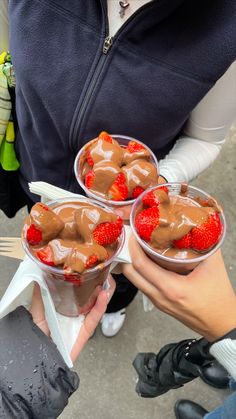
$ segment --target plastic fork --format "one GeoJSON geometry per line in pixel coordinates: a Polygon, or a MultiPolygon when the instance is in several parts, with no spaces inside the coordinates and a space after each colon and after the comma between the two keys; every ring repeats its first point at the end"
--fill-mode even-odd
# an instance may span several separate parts
{"type": "Polygon", "coordinates": [[[11,258],[23,260],[25,256],[25,253],[22,247],[21,240],[20,238],[14,237],[0,237],[0,256],[10,257],[11,258]]]}

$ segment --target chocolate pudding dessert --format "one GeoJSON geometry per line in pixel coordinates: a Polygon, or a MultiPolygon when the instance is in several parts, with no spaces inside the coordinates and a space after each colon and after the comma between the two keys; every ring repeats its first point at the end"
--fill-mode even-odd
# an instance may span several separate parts
{"type": "Polygon", "coordinates": [[[98,294],[108,274],[110,265],[120,247],[123,230],[122,219],[111,211],[94,204],[85,199],[84,201],[58,202],[51,205],[36,203],[32,208],[23,228],[22,234],[24,246],[29,256],[40,265],[45,274],[45,278],[50,288],[57,311],[69,316],[87,313],[95,303],[98,294]]]}
{"type": "Polygon", "coordinates": [[[128,140],[124,137],[120,136],[120,140],[114,138],[103,130],[98,137],[86,144],[80,152],[75,163],[75,170],[77,178],[86,192],[93,194],[99,199],[106,201],[119,202],[136,199],[144,190],[158,183],[157,160],[151,151],[143,144],[135,140],[128,140]]]}
{"type": "Polygon", "coordinates": [[[179,191],[174,193],[172,189],[173,185],[169,184],[168,186],[160,186],[149,191],[141,197],[140,201],[137,205],[133,221],[133,226],[139,238],[146,242],[145,251],[150,248],[150,257],[157,256],[156,262],[160,262],[157,254],[161,255],[161,261],[161,265],[171,270],[175,270],[176,266],[175,262],[185,262],[200,258],[213,250],[221,240],[224,228],[224,223],[222,219],[222,210],[214,199],[208,196],[204,197],[200,194],[192,193],[193,188],[185,184],[179,185],[179,191]]]}

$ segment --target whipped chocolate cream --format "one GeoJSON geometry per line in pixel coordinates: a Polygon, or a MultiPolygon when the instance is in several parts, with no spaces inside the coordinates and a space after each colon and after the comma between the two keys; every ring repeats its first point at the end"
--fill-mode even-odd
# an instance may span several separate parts
{"type": "Polygon", "coordinates": [[[97,192],[102,196],[106,197],[111,185],[116,179],[118,175],[120,172],[120,167],[115,164],[115,163],[107,161],[103,161],[105,162],[101,162],[94,165],[93,170],[95,175],[93,185],[92,184],[91,191],[95,193],[97,192]]]}
{"type": "Polygon", "coordinates": [[[124,150],[123,160],[123,164],[126,165],[127,165],[133,161],[139,159],[143,159],[147,160],[147,161],[151,159],[151,156],[149,150],[145,148],[141,149],[132,153],[127,150],[124,150]]]}
{"type": "MultiPolygon", "coordinates": [[[[194,200],[181,196],[170,197],[169,202],[162,202],[159,207],[160,215],[159,226],[155,228],[151,236],[151,240],[150,245],[155,248],[160,249],[164,249],[169,248],[174,240],[178,240],[187,234],[192,228],[204,223],[208,218],[209,214],[214,212],[211,207],[200,207],[194,200]]],[[[156,193],[158,197],[158,190],[156,193]]]]}
{"type": "Polygon", "coordinates": [[[52,239],[63,230],[64,224],[60,217],[59,217],[55,214],[47,209],[47,208],[44,204],[40,203],[36,203],[32,208],[31,210],[30,217],[34,225],[38,228],[39,228],[42,233],[43,241],[48,241],[52,239]]]}
{"type": "Polygon", "coordinates": [[[149,244],[154,250],[161,254],[172,258],[185,259],[190,259],[198,257],[201,253],[192,249],[179,249],[173,246],[173,241],[181,239],[189,233],[192,229],[205,223],[208,219],[209,215],[220,211],[216,201],[212,199],[207,200],[203,200],[199,198],[193,198],[188,196],[188,186],[183,184],[179,195],[168,195],[164,190],[158,189],[153,191],[154,195],[158,198],[159,204],[159,225],[153,230],[149,244]]]}
{"type": "Polygon", "coordinates": [[[89,150],[90,150],[90,154],[94,162],[94,164],[98,163],[101,161],[109,161],[119,166],[121,166],[123,161],[123,154],[124,154],[123,150],[119,145],[117,141],[113,139],[112,143],[99,139],[94,141],[89,150]]]}
{"type": "Polygon", "coordinates": [[[120,145],[114,138],[110,137],[112,143],[108,141],[103,140],[98,137],[86,144],[80,158],[79,167],[82,180],[91,192],[106,200],[117,199],[112,197],[109,191],[120,173],[125,174],[125,180],[128,190],[128,195],[126,199],[132,199],[132,194],[136,186],[146,189],[158,183],[158,175],[157,168],[153,161],[153,158],[149,150],[143,145],[138,149],[129,150],[127,146],[120,145]],[[89,171],[93,171],[94,177],[91,185],[87,186],[85,178],[89,171]],[[93,163],[88,164],[89,161],[93,163]]]}
{"type": "Polygon", "coordinates": [[[108,254],[105,248],[95,243],[88,244],[84,244],[73,241],[57,239],[53,239],[49,244],[53,254],[53,260],[56,266],[64,266],[67,272],[78,272],[80,273],[84,271],[87,261],[90,256],[96,255],[98,259],[98,262],[102,262],[108,258],[108,254]]]}
{"type": "Polygon", "coordinates": [[[90,257],[96,257],[96,265],[107,260],[116,251],[117,243],[109,246],[102,246],[96,243],[93,239],[93,232],[98,225],[107,222],[114,222],[118,219],[116,215],[103,209],[91,204],[83,202],[71,202],[57,204],[53,207],[48,207],[44,204],[38,203],[33,206],[23,229],[23,234],[26,238],[26,233],[30,226],[34,225],[42,234],[42,240],[36,245],[30,245],[31,249],[37,258],[37,252],[49,252],[50,260],[50,265],[62,268],[68,273],[73,272],[82,273],[86,268],[90,257]]]}
{"type": "Polygon", "coordinates": [[[92,208],[91,205],[86,205],[79,207],[75,212],[74,218],[76,223],[77,228],[77,232],[84,242],[93,243],[92,237],[92,233],[96,226],[99,224],[107,222],[112,222],[116,221],[117,217],[115,214],[107,212],[103,210],[96,207],[92,208]]]}
{"type": "Polygon", "coordinates": [[[136,186],[140,186],[144,189],[156,185],[158,182],[158,177],[157,172],[155,166],[151,163],[143,159],[139,159],[133,161],[127,165],[122,167],[121,171],[125,174],[129,193],[129,197],[131,197],[132,191],[136,186]]]}

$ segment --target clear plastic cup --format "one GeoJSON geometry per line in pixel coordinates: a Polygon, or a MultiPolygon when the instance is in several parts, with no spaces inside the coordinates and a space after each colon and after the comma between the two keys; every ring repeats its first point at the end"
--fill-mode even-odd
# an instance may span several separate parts
{"type": "MultiPolygon", "coordinates": [[[[26,229],[23,228],[22,233],[22,242],[25,252],[42,271],[45,280],[47,284],[57,312],[68,317],[75,317],[89,312],[94,305],[101,287],[103,287],[107,278],[112,264],[119,253],[121,251],[125,241],[125,231],[124,227],[118,241],[117,248],[113,255],[107,260],[92,268],[87,270],[81,274],[76,272],[68,275],[63,269],[46,265],[36,258],[25,238],[26,229]]],[[[47,202],[47,206],[51,207],[61,203],[75,203],[86,202],[95,206],[97,206],[109,212],[113,212],[111,209],[102,204],[96,202],[85,197],[83,198],[73,198],[69,197],[47,202]]]]}
{"type": "MultiPolygon", "coordinates": [[[[205,260],[210,256],[216,252],[221,246],[224,240],[226,232],[226,222],[224,214],[221,208],[219,215],[221,220],[222,226],[222,230],[221,235],[216,245],[208,251],[204,253],[200,254],[196,257],[187,259],[181,258],[174,258],[163,255],[150,246],[148,243],[141,239],[137,232],[135,228],[135,220],[136,216],[142,208],[142,199],[145,195],[147,193],[152,190],[156,190],[158,187],[157,185],[156,187],[150,188],[141,194],[133,205],[130,217],[130,224],[134,235],[136,239],[141,246],[145,253],[155,262],[162,267],[168,270],[179,273],[183,274],[187,274],[191,271],[201,262],[205,260]]],[[[187,196],[190,198],[198,198],[205,200],[214,199],[207,193],[195,187],[188,185],[188,192],[187,196]]],[[[169,195],[179,195],[181,188],[182,183],[167,183],[165,184],[160,184],[159,187],[162,187],[164,185],[168,187],[169,191],[169,195]]]]}
{"type": "MultiPolygon", "coordinates": [[[[86,187],[82,178],[82,167],[85,160],[85,156],[90,144],[94,142],[97,139],[94,139],[84,145],[80,150],[77,155],[74,164],[74,172],[77,180],[82,189],[84,190],[87,197],[94,199],[112,207],[117,207],[127,205],[132,205],[135,201],[135,199],[125,200],[127,201],[121,201],[109,200],[102,197],[100,195],[93,192],[86,187]]],[[[111,137],[115,139],[120,145],[122,147],[126,147],[130,141],[134,141],[144,146],[149,152],[151,156],[150,162],[156,166],[157,170],[157,174],[159,174],[158,167],[158,162],[156,157],[150,148],[142,142],[135,139],[131,137],[120,135],[111,135],[111,137]]]]}

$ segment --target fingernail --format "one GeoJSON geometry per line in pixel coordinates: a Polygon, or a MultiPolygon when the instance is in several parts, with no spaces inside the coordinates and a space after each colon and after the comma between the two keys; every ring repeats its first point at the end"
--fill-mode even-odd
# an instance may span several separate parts
{"type": "Polygon", "coordinates": [[[116,214],[122,218],[123,216],[123,211],[121,210],[116,210],[116,214]]]}

